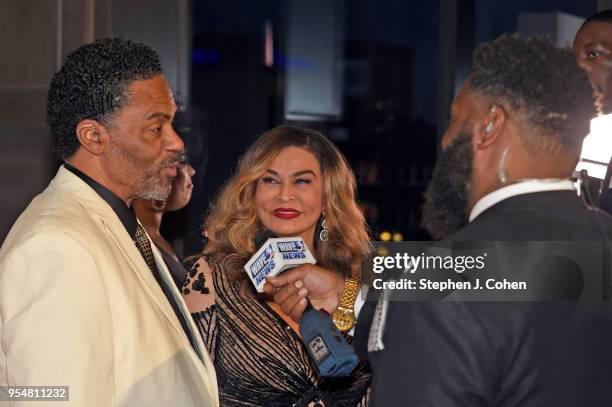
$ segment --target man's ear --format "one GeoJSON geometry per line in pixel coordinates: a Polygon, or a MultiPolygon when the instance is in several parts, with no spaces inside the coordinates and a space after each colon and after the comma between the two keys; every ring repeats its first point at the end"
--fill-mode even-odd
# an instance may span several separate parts
{"type": "Polygon", "coordinates": [[[499,106],[493,106],[484,116],[483,118],[475,123],[474,133],[475,137],[474,138],[477,148],[487,148],[494,143],[502,133],[507,123],[507,113],[503,107],[499,106]]]}
{"type": "Polygon", "coordinates": [[[80,144],[83,148],[92,154],[97,156],[102,154],[108,146],[109,142],[109,134],[105,127],[101,125],[98,121],[90,119],[84,119],[77,124],[76,129],[76,134],[80,144]]]}

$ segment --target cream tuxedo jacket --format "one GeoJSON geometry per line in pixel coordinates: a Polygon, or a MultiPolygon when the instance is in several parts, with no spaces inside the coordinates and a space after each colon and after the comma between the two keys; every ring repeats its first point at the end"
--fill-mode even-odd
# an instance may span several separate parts
{"type": "MultiPolygon", "coordinates": [[[[122,223],[108,204],[78,177],[61,167],[47,189],[35,198],[15,223],[0,250],[0,386],[52,385],[69,386],[69,402],[52,402],[53,406],[67,405],[83,407],[104,406],[218,406],[217,384],[214,369],[197,329],[158,251],[152,245],[157,265],[183,312],[196,341],[197,353],[193,350],[173,310],[122,223]]],[[[39,403],[23,402],[29,407],[39,403]]],[[[39,405],[49,406],[49,401],[39,405]]]]}

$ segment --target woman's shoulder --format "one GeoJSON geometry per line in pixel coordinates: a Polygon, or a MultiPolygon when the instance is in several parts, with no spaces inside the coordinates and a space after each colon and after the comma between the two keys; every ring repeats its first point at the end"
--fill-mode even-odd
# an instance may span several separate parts
{"type": "Polygon", "coordinates": [[[182,289],[183,297],[188,308],[192,313],[202,311],[215,304],[216,294],[213,280],[215,276],[217,265],[213,257],[208,256],[201,256],[192,266],[189,271],[182,289]]]}

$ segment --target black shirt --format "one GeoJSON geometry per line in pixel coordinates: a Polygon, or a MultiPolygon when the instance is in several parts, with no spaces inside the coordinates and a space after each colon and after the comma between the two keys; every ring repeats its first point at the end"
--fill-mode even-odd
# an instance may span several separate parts
{"type": "Polygon", "coordinates": [[[183,265],[180,261],[180,257],[178,262],[175,258],[164,250],[162,247],[158,246],[157,247],[160,253],[178,289],[181,291],[187,276],[187,271],[183,265]]]}

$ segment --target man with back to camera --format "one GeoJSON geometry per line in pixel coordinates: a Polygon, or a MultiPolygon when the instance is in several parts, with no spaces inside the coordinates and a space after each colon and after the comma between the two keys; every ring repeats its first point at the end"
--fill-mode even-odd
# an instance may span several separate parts
{"type": "Polygon", "coordinates": [[[171,127],[176,108],[171,91],[163,75],[158,55],[146,45],[116,38],[99,40],[79,48],[67,56],[61,69],[52,79],[48,96],[47,115],[52,146],[65,162],[47,188],[32,201],[13,226],[0,250],[0,386],[68,386],[69,402],[57,405],[88,406],[218,406],[218,401],[214,369],[197,330],[159,253],[136,218],[130,205],[135,198],[166,200],[183,154],[183,143],[171,127]]]}
{"type": "MultiPolygon", "coordinates": [[[[579,64],[587,73],[592,86],[600,97],[598,103],[602,114],[612,114],[612,9],[607,9],[599,12],[587,18],[581,26],[577,33],[573,43],[573,50],[579,64]]],[[[612,160],[608,165],[600,196],[599,207],[607,213],[612,215],[612,160]]]]}
{"type": "MultiPolygon", "coordinates": [[[[555,48],[548,40],[534,38],[523,41],[509,35],[481,46],[474,52],[473,69],[452,106],[451,122],[442,139],[443,153],[436,165],[424,208],[424,223],[434,236],[452,241],[608,241],[612,233],[612,219],[601,211],[586,207],[575,191],[570,176],[578,161],[583,137],[595,112],[593,95],[587,78],[569,52],[555,48]]],[[[356,349],[367,350],[373,373],[372,406],[414,405],[419,406],[612,406],[612,391],[607,383],[612,362],[612,310],[607,303],[550,302],[546,303],[440,302],[382,302],[368,303],[362,308],[355,336],[356,349]]],[[[302,314],[304,297],[309,296],[314,305],[333,310],[337,305],[343,282],[313,266],[304,266],[271,280],[267,289],[282,306],[296,319],[302,314]]]]}

